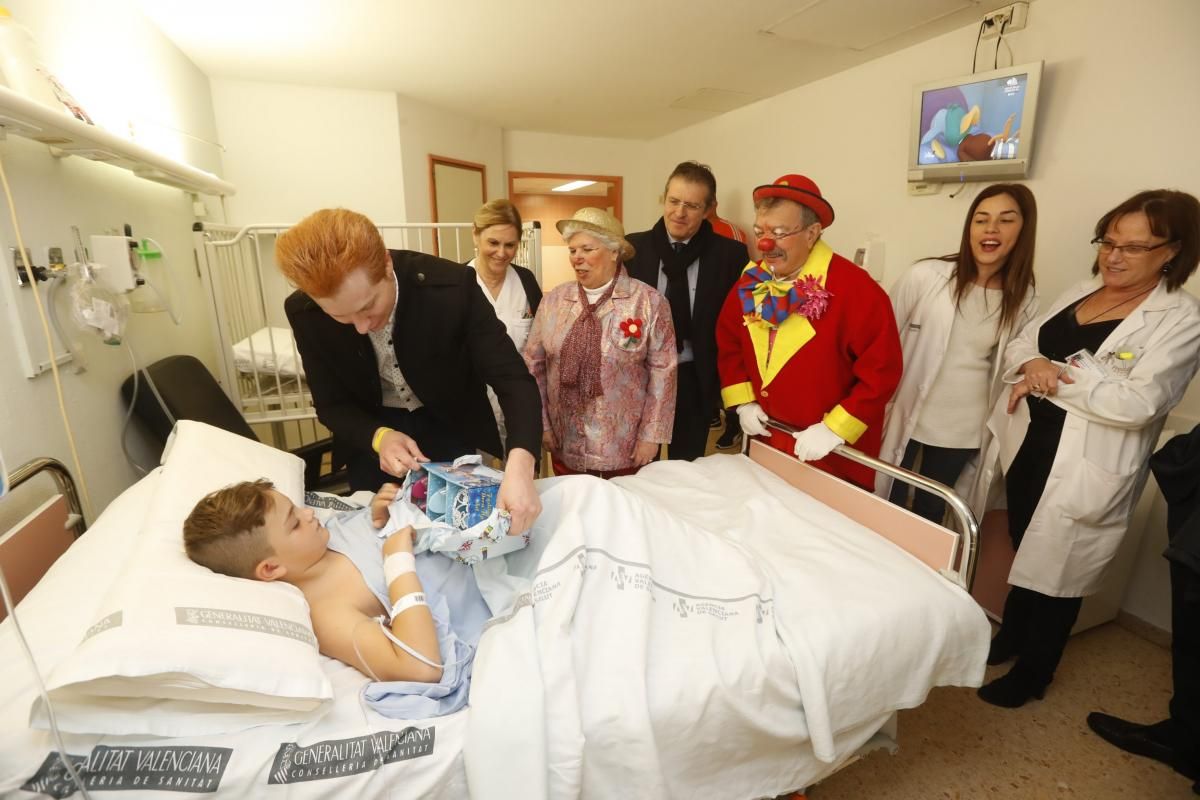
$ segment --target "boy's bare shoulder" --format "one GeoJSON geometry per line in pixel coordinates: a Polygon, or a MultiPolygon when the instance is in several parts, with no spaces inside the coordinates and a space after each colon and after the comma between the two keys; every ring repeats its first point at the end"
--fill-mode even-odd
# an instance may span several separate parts
{"type": "Polygon", "coordinates": [[[332,562],[321,578],[304,587],[303,591],[309,604],[314,626],[318,625],[318,619],[330,617],[340,620],[351,614],[356,617],[374,616],[384,611],[379,600],[366,584],[360,572],[350,560],[331,551],[332,562]]]}

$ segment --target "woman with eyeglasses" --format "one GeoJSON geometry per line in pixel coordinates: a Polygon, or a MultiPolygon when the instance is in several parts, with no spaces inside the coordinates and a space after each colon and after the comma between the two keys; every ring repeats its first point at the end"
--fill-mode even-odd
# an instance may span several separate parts
{"type": "MultiPolygon", "coordinates": [[[[990,441],[985,420],[1005,386],[1001,378],[1002,355],[1010,339],[1028,323],[1038,308],[1033,275],[1037,212],[1034,194],[1021,184],[994,184],[983,189],[972,202],[965,219],[958,252],[917,262],[892,288],[891,296],[903,350],[904,373],[885,420],[881,458],[944,484],[973,487],[965,495],[978,515],[985,500],[980,471],[970,467],[990,441]]],[[[941,524],[945,513],[944,500],[917,489],[910,508],[922,517],[941,524]]],[[[898,505],[907,505],[909,486],[877,474],[876,491],[898,505]]]]}
{"type": "Polygon", "coordinates": [[[998,402],[989,423],[996,436],[994,451],[1005,473],[1010,535],[1017,550],[1001,627],[990,648],[989,665],[1017,658],[1011,671],[979,689],[980,698],[996,706],[1015,707],[1043,694],[1053,677],[1084,597],[1097,592],[1127,529],[1130,516],[1146,480],[1148,459],[1169,412],[1177,405],[1200,364],[1200,301],[1181,288],[1200,262],[1200,202],[1191,195],[1170,189],[1140,192],[1106,213],[1095,226],[1093,278],[1068,290],[1010,344],[1005,353],[1005,380],[1013,385],[1007,399],[998,402]]]}

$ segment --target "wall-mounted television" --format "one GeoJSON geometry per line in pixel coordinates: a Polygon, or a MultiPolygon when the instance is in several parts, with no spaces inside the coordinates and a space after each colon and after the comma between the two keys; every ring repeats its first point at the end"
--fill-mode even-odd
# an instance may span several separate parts
{"type": "Polygon", "coordinates": [[[1035,135],[1036,108],[1043,63],[1039,61],[947,80],[931,82],[914,87],[908,171],[908,182],[965,181],[1022,178],[1027,174],[1035,135]]]}

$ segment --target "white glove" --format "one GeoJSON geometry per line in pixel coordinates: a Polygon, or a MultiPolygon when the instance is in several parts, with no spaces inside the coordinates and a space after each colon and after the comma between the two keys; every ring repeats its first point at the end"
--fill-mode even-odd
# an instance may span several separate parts
{"type": "Polygon", "coordinates": [[[740,426],[744,433],[749,436],[764,436],[768,434],[766,423],[769,417],[757,402],[749,402],[736,407],[740,426]]]}
{"type": "Polygon", "coordinates": [[[818,460],[828,455],[839,445],[844,443],[843,439],[822,422],[818,422],[800,432],[792,434],[796,441],[794,452],[796,457],[804,461],[818,460]]]}

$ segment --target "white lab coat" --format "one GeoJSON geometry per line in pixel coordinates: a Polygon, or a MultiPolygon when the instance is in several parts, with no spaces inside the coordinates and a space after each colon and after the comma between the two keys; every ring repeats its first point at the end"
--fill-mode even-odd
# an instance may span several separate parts
{"type": "MultiPolygon", "coordinates": [[[[1082,368],[1070,368],[1073,384],[1058,383],[1057,395],[1046,400],[1068,411],[1049,477],[1012,566],[1008,583],[1058,597],[1081,597],[1100,591],[1108,567],[1127,529],[1130,516],[1147,478],[1149,456],[1169,412],[1178,404],[1200,364],[1200,301],[1182,289],[1169,293],[1163,282],[1106,338],[1095,357],[1108,373],[1104,378],[1082,368]]],[[[983,476],[993,478],[996,461],[1006,473],[1025,437],[1029,422],[1028,406],[1023,400],[1014,414],[1006,414],[1007,393],[999,398],[988,421],[993,437],[983,476]]],[[[1039,355],[1037,342],[1041,326],[1060,311],[1101,286],[1099,279],[1090,279],[1070,289],[1013,341],[1005,353],[1005,382],[1014,384],[1022,378],[1016,370],[1039,355]]]]}
{"type": "MultiPolygon", "coordinates": [[[[946,353],[956,313],[953,277],[955,263],[937,259],[928,259],[916,263],[893,287],[891,295],[902,346],[904,370],[902,380],[886,412],[880,459],[894,464],[900,464],[924,405],[929,390],[940,369],[946,353]]],[[[1037,305],[1036,293],[1031,286],[1025,297],[1012,328],[1006,327],[1001,332],[989,381],[988,408],[992,407],[1006,385],[1001,379],[1003,354],[1013,334],[1026,326],[1036,313],[1037,305]]],[[[988,486],[977,480],[979,459],[976,455],[965,467],[955,487],[979,519],[984,511],[988,486]]],[[[892,479],[878,473],[876,480],[876,493],[886,498],[891,491],[892,479]]],[[[985,427],[986,419],[979,420],[982,433],[981,452],[986,452],[991,437],[985,427]]]]}

